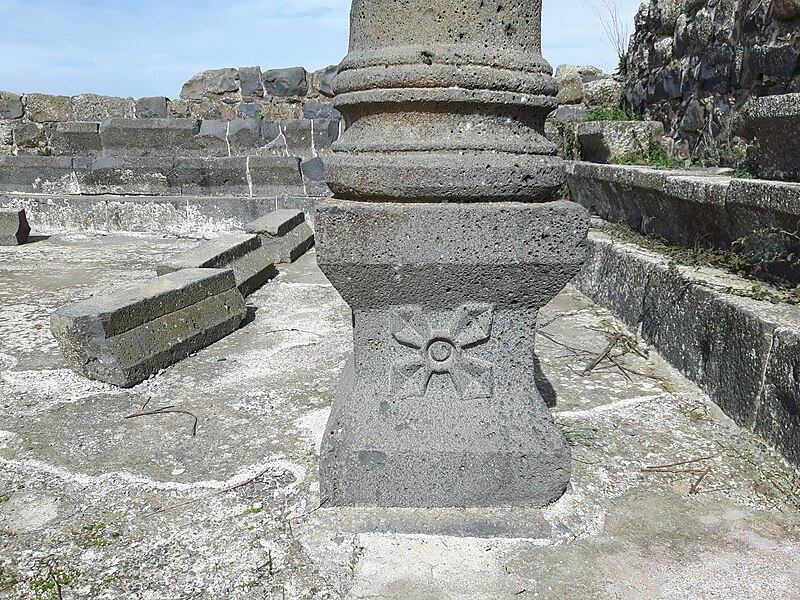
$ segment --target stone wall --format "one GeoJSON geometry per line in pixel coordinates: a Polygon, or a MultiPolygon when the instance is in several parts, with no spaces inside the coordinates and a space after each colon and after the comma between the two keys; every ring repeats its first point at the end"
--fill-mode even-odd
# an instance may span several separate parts
{"type": "Polygon", "coordinates": [[[100,122],[108,118],[143,119],[185,118],[199,120],[234,121],[240,119],[255,119],[267,122],[278,122],[306,118],[339,118],[329,101],[332,96],[331,83],[339,68],[332,66],[309,74],[301,67],[263,71],[258,67],[246,67],[238,69],[223,69],[201,72],[184,84],[180,98],[172,100],[165,97],[126,98],[87,94],[69,97],[34,93],[26,94],[0,91],[0,156],[24,153],[48,153],[52,150],[54,137],[59,123],[82,122],[100,122]]]}
{"type": "Polygon", "coordinates": [[[631,41],[624,97],[631,106],[649,119],[661,121],[674,142],[671,151],[676,158],[693,159],[703,163],[730,166],[745,159],[744,149],[738,138],[737,114],[750,97],[800,92],[800,0],[652,0],[641,6],[635,20],[636,29],[631,41]]]}

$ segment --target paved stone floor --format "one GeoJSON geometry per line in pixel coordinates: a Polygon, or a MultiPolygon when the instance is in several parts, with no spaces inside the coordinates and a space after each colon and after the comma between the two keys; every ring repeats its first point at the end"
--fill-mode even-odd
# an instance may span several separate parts
{"type": "Polygon", "coordinates": [[[542,312],[539,348],[543,373],[541,386],[574,450],[574,476],[569,494],[546,510],[446,511],[376,511],[318,508],[317,449],[339,375],[350,350],[349,310],[316,268],[313,253],[284,269],[279,277],[250,298],[252,319],[243,329],[129,391],[88,381],[67,370],[47,326],[49,313],[61,304],[150,277],[154,263],[191,247],[193,240],[147,235],[63,234],[19,248],[0,248],[0,599],[272,599],[327,598],[415,600],[529,598],[556,599],[800,599],[800,492],[798,474],[750,435],[739,430],[691,384],[655,355],[639,356],[633,339],[621,338],[611,355],[584,377],[583,370],[623,329],[606,313],[569,288],[542,312]],[[644,467],[693,461],[665,470],[708,470],[695,495],[689,492],[699,473],[642,472],[644,467]],[[168,406],[183,412],[128,418],[132,414],[168,406]],[[461,527],[483,537],[458,537],[461,527]]]}

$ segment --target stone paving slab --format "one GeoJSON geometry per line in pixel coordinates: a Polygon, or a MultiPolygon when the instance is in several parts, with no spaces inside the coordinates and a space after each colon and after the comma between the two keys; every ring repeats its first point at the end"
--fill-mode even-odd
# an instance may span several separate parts
{"type": "Polygon", "coordinates": [[[92,235],[64,234],[19,247],[0,248],[0,597],[25,600],[57,598],[46,587],[53,574],[61,583],[63,598],[170,600],[351,599],[696,599],[797,598],[800,587],[800,528],[798,474],[748,432],[739,429],[695,387],[652,351],[645,360],[633,352],[613,354],[623,371],[606,359],[586,377],[580,373],[618,331],[630,335],[613,317],[570,287],[540,314],[540,387],[573,447],[574,475],[568,495],[542,511],[496,512],[478,515],[486,527],[463,538],[447,527],[432,530],[431,521],[447,524],[469,516],[451,510],[420,517],[321,507],[317,474],[319,445],[339,376],[351,350],[350,311],[317,269],[313,252],[284,267],[277,279],[248,298],[252,320],[230,336],[128,391],[84,380],[67,369],[47,328],[47,316],[56,305],[150,278],[155,259],[189,250],[194,241],[156,235],[92,235]],[[703,458],[687,466],[711,470],[694,496],[688,493],[697,473],[643,473],[641,468],[703,458]],[[124,417],[168,406],[187,412],[124,417]],[[492,525],[514,523],[514,537],[501,536],[492,525]]]}

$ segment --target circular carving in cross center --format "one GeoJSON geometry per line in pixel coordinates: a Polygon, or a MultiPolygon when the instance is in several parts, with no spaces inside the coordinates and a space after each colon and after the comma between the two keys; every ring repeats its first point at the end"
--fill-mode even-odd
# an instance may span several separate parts
{"type": "Polygon", "coordinates": [[[450,343],[442,340],[438,340],[433,343],[429,349],[429,353],[432,359],[436,362],[445,362],[452,356],[454,349],[450,343]]]}
{"type": "Polygon", "coordinates": [[[443,373],[448,371],[451,367],[456,354],[456,347],[451,341],[444,339],[435,339],[428,345],[427,352],[430,367],[433,372],[443,373]]]}

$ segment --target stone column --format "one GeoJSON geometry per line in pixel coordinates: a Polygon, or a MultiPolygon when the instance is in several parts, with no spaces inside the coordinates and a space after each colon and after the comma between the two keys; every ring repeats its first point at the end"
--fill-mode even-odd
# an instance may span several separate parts
{"type": "Polygon", "coordinates": [[[349,126],[327,162],[328,183],[336,198],[320,209],[317,222],[318,258],[322,269],[353,310],[354,353],[326,430],[321,457],[321,493],[328,505],[368,505],[392,507],[474,507],[511,505],[544,506],[565,492],[570,476],[570,450],[536,388],[533,355],[537,313],[577,272],[583,260],[589,217],[580,205],[552,199],[555,190],[564,182],[563,165],[543,134],[544,118],[555,107],[556,84],[540,50],[541,0],[355,0],[352,5],[350,51],[335,82],[336,104],[349,126]]]}

